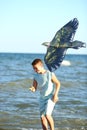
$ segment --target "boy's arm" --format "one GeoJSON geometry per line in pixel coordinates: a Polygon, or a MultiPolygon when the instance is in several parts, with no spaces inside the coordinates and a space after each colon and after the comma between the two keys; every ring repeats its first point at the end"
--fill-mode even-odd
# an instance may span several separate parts
{"type": "Polygon", "coordinates": [[[31,90],[33,92],[35,92],[37,88],[37,82],[34,78],[33,82],[33,86],[32,86],[28,89],[31,90]]]}
{"type": "Polygon", "coordinates": [[[60,87],[60,82],[57,78],[53,72],[52,77],[52,81],[55,85],[56,88],[55,89],[53,97],[53,101],[56,103],[58,100],[58,94],[60,87]]]}

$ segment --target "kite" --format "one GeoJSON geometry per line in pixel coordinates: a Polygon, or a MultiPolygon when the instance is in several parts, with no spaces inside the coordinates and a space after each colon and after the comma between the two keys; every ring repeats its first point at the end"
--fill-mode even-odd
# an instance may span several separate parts
{"type": "Polygon", "coordinates": [[[59,66],[60,67],[61,64],[66,54],[67,49],[71,48],[76,49],[78,49],[82,47],[86,47],[86,44],[84,42],[80,41],[77,40],[73,41],[75,33],[78,27],[79,23],[80,22],[76,19],[78,18],[74,18],[74,19],[70,21],[65,25],[58,31],[57,32],[54,37],[52,41],[50,42],[45,42],[41,44],[47,46],[47,51],[44,58],[45,63],[48,68],[51,72],[56,70],[59,66]]]}

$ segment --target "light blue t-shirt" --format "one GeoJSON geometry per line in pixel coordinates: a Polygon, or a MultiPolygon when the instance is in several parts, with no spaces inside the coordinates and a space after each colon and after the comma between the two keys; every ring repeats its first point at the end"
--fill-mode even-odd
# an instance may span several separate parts
{"type": "Polygon", "coordinates": [[[51,80],[52,76],[53,73],[49,71],[47,71],[43,74],[38,74],[37,72],[34,76],[34,79],[37,81],[38,87],[39,88],[41,97],[43,98],[47,96],[48,96],[53,93],[53,84],[51,80]]]}

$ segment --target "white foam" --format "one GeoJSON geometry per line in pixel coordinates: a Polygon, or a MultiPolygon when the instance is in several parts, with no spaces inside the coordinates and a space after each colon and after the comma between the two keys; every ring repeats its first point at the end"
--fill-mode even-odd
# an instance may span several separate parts
{"type": "Polygon", "coordinates": [[[67,60],[63,60],[61,65],[66,66],[70,66],[71,65],[70,61],[67,60]]]}
{"type": "Polygon", "coordinates": [[[43,129],[38,129],[34,128],[36,129],[32,128],[27,128],[29,129],[25,128],[20,129],[23,130],[41,130],[43,129]]]}
{"type": "MultiPolygon", "coordinates": [[[[44,130],[41,128],[22,128],[18,127],[19,130],[44,130]]],[[[58,128],[55,128],[55,130],[58,130],[58,128]]]]}

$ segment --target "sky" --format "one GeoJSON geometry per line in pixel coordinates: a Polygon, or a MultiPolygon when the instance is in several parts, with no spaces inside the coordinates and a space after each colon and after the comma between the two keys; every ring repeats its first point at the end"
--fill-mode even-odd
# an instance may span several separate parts
{"type": "MultiPolygon", "coordinates": [[[[63,26],[72,19],[76,17],[79,21],[79,26],[75,35],[74,40],[79,40],[87,43],[87,38],[86,34],[87,28],[87,0],[42,0],[44,1],[38,0],[0,0],[0,52],[4,52],[28,53],[46,53],[46,47],[45,47],[41,45],[42,43],[47,41],[50,42],[53,38],[56,32],[63,26]]],[[[87,54],[87,48],[82,48],[78,50],[70,49],[69,49],[67,53],[72,54],[87,54]]]]}

